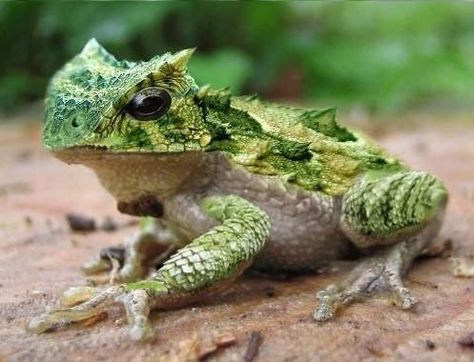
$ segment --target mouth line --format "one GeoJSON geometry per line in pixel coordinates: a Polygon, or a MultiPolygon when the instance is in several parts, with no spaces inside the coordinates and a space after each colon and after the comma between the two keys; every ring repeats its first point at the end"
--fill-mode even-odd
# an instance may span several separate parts
{"type": "Polygon", "coordinates": [[[55,154],[97,154],[120,155],[128,155],[135,154],[144,155],[148,154],[153,155],[164,155],[169,153],[167,152],[157,152],[145,150],[137,151],[117,151],[109,148],[105,146],[75,146],[73,147],[65,148],[53,150],[50,151],[55,154]]]}
{"type": "Polygon", "coordinates": [[[118,158],[143,158],[147,157],[151,158],[168,158],[172,156],[176,156],[183,153],[194,153],[197,151],[177,152],[165,152],[143,151],[115,151],[103,146],[73,146],[75,147],[53,150],[51,150],[52,154],[57,158],[68,163],[82,163],[85,161],[91,161],[118,158]]]}

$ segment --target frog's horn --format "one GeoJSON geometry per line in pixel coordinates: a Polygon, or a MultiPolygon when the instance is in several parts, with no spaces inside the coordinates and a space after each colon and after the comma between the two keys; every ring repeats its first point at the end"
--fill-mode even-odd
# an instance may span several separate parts
{"type": "Polygon", "coordinates": [[[190,49],[185,49],[178,52],[172,55],[169,61],[169,64],[172,65],[175,70],[180,72],[184,72],[187,68],[187,64],[192,55],[196,49],[197,48],[188,48],[190,49]]]}
{"type": "Polygon", "coordinates": [[[114,56],[112,55],[101,45],[98,42],[95,38],[91,38],[86,44],[78,56],[88,58],[89,61],[92,60],[100,61],[108,64],[113,65],[118,62],[114,56]]]}

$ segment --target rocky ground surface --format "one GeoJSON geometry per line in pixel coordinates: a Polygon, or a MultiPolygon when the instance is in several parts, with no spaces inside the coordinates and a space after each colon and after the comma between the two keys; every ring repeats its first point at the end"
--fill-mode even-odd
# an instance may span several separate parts
{"type": "MultiPolygon", "coordinates": [[[[384,295],[354,305],[343,311],[335,321],[319,325],[310,318],[316,303],[315,292],[329,283],[340,281],[355,262],[336,263],[334,270],[325,274],[272,278],[250,275],[242,277],[231,290],[206,302],[185,309],[153,313],[152,317],[157,336],[150,344],[138,345],[129,342],[120,309],[113,310],[105,320],[72,326],[38,336],[25,332],[25,322],[55,303],[63,290],[85,282],[77,267],[103,247],[118,243],[133,230],[133,218],[118,214],[113,200],[101,187],[92,172],[82,167],[71,167],[61,163],[42,150],[39,141],[39,127],[35,124],[15,124],[10,122],[0,127],[0,361],[191,361],[201,359],[220,361],[334,361],[379,360],[414,361],[474,361],[474,336],[469,340],[468,334],[474,331],[474,278],[455,278],[451,272],[451,261],[449,256],[419,259],[406,277],[406,284],[421,301],[414,311],[406,312],[393,307],[384,295]],[[115,231],[71,232],[64,217],[71,212],[92,217],[100,228],[105,218],[110,217],[120,227],[115,231]]],[[[472,120],[428,123],[423,117],[414,117],[413,126],[392,126],[390,132],[373,126],[367,128],[383,145],[418,169],[429,170],[446,182],[451,196],[445,224],[438,241],[452,240],[452,255],[471,258],[474,251],[474,128],[472,120]]]]}

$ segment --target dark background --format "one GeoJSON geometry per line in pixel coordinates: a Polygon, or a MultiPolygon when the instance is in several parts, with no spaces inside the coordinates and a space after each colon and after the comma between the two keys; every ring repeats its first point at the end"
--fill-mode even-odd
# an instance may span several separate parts
{"type": "Polygon", "coordinates": [[[325,105],[358,106],[370,111],[395,112],[415,108],[441,108],[454,111],[471,107],[474,96],[474,6],[469,3],[397,3],[237,2],[176,2],[155,3],[35,2],[0,2],[0,41],[2,52],[0,59],[0,112],[9,113],[21,110],[24,105],[42,99],[49,76],[78,52],[89,38],[94,37],[112,53],[118,57],[132,60],[147,59],[155,55],[188,47],[198,47],[190,67],[199,84],[209,83],[215,87],[230,86],[235,93],[259,93],[268,98],[325,105]]]}

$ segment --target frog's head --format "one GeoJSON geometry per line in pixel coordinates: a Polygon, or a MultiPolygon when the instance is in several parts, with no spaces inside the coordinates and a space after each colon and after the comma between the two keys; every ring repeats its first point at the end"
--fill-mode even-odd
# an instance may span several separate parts
{"type": "Polygon", "coordinates": [[[57,153],[68,150],[82,148],[101,150],[117,153],[171,153],[202,150],[211,140],[204,124],[203,112],[198,104],[195,96],[198,90],[193,78],[187,74],[187,63],[195,49],[187,49],[173,54],[167,53],[145,62],[119,61],[105,50],[96,40],[92,38],[85,46],[83,50],[60,70],[52,79],[47,92],[45,121],[43,129],[43,142],[46,147],[57,153]]]}
{"type": "Polygon", "coordinates": [[[119,202],[129,202],[173,192],[197,171],[204,152],[212,138],[206,126],[204,104],[199,94],[207,94],[209,90],[199,90],[193,78],[187,74],[187,63],[194,50],[189,48],[173,54],[167,53],[145,62],[118,61],[92,38],[82,51],[62,68],[52,79],[47,92],[46,113],[42,136],[44,145],[59,158],[69,163],[80,163],[94,170],[103,184],[119,202]]]}

